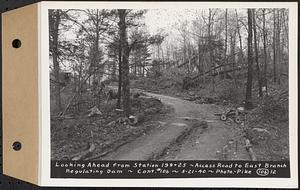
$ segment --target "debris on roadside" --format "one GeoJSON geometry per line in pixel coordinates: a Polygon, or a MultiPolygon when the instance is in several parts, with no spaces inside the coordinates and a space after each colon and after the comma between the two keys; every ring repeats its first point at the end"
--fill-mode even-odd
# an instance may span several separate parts
{"type": "Polygon", "coordinates": [[[173,110],[166,106],[158,99],[139,91],[140,92],[133,92],[131,99],[131,104],[132,108],[130,117],[125,117],[123,108],[117,107],[117,100],[113,99],[107,103],[104,95],[99,96],[95,100],[87,94],[82,94],[82,102],[89,102],[80,104],[80,110],[77,109],[79,104],[72,104],[65,114],[62,116],[57,117],[56,115],[51,116],[51,128],[52,134],[51,138],[53,151],[51,154],[51,159],[72,160],[84,160],[88,158],[98,157],[112,150],[119,145],[132,140],[146,133],[152,129],[158,126],[157,122],[152,123],[148,120],[158,120],[163,116],[173,110]],[[93,131],[94,141],[91,141],[91,136],[88,131],[93,131]]]}
{"type": "Polygon", "coordinates": [[[125,111],[122,109],[118,109],[118,108],[114,110],[118,113],[123,113],[125,111]]]}
{"type": "Polygon", "coordinates": [[[199,104],[211,104],[218,103],[222,100],[220,100],[216,98],[210,97],[206,97],[196,96],[194,95],[192,96],[189,94],[191,96],[183,98],[184,100],[196,102],[194,103],[199,104]]]}
{"type": "Polygon", "coordinates": [[[95,106],[93,107],[89,110],[87,111],[89,112],[88,117],[91,117],[97,115],[102,115],[102,112],[96,107],[98,106],[95,106]]]}
{"type": "Polygon", "coordinates": [[[256,128],[251,128],[246,131],[247,135],[247,136],[251,141],[254,144],[259,144],[264,143],[269,140],[270,140],[271,136],[271,132],[270,132],[266,129],[262,128],[258,128],[254,127],[256,128]]]}
{"type": "Polygon", "coordinates": [[[235,109],[226,109],[224,112],[220,113],[216,113],[213,115],[220,116],[220,120],[223,121],[227,121],[228,118],[233,120],[235,123],[240,124],[241,124],[243,119],[247,113],[243,107],[239,107],[235,109]]]}
{"type": "Polygon", "coordinates": [[[136,125],[144,120],[145,116],[146,115],[142,112],[143,113],[140,113],[135,116],[133,115],[129,116],[129,124],[134,126],[135,125],[136,125]]]}
{"type": "Polygon", "coordinates": [[[252,147],[252,146],[249,139],[246,138],[245,141],[245,145],[246,143],[245,147],[248,152],[250,156],[252,161],[257,161],[257,159],[252,147]]]}

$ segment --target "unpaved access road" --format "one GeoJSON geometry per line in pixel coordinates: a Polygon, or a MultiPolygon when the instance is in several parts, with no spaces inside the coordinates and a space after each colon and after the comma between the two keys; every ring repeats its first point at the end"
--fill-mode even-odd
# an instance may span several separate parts
{"type": "MultiPolygon", "coordinates": [[[[242,129],[240,125],[238,125],[231,121],[227,122],[220,121],[218,116],[215,116],[214,113],[222,112],[221,107],[213,104],[198,104],[177,98],[169,96],[151,93],[142,91],[148,96],[151,96],[160,99],[164,104],[174,108],[174,112],[170,113],[167,117],[157,122],[157,127],[154,129],[132,141],[120,147],[114,151],[101,158],[101,160],[251,160],[245,148],[242,129]]],[[[131,91],[140,91],[142,90],[134,89],[131,91]]]]}

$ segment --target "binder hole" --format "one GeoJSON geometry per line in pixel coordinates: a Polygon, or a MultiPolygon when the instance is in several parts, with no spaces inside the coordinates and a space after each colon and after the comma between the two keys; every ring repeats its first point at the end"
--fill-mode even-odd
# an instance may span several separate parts
{"type": "Polygon", "coordinates": [[[13,143],[13,148],[15,151],[19,151],[22,147],[21,143],[17,141],[13,143]]]}
{"type": "Polygon", "coordinates": [[[21,41],[18,39],[14,39],[12,43],[12,46],[15,48],[20,48],[21,46],[21,41]]]}

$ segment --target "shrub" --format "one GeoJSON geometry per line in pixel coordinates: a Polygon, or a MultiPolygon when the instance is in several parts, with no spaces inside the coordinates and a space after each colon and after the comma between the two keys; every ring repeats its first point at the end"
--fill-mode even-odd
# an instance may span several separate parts
{"type": "Polygon", "coordinates": [[[232,80],[223,80],[218,82],[216,87],[218,96],[220,99],[229,101],[235,103],[241,102],[244,97],[242,94],[241,89],[235,86],[234,81],[232,80]]]}
{"type": "Polygon", "coordinates": [[[264,98],[260,107],[261,107],[261,111],[262,117],[277,121],[288,120],[288,102],[284,101],[281,101],[276,98],[276,96],[270,96],[265,98],[264,98]]]}

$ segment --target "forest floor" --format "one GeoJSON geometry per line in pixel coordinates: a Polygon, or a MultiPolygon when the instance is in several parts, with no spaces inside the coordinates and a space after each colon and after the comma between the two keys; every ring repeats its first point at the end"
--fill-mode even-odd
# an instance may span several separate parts
{"type": "MultiPolygon", "coordinates": [[[[116,109],[116,100],[114,99],[107,102],[105,101],[105,97],[100,97],[101,101],[93,101],[90,94],[87,91],[83,96],[83,101],[89,103],[86,105],[81,105],[80,112],[76,112],[76,106],[70,106],[69,111],[62,117],[51,116],[51,160],[71,160],[90,149],[92,145],[95,149],[88,155],[85,155],[86,158],[91,158],[98,159],[102,157],[121,146],[137,138],[137,137],[145,135],[159,124],[157,121],[161,118],[165,117],[166,114],[170,112],[171,108],[163,105],[158,99],[146,97],[141,97],[135,98],[132,108],[133,114],[136,114],[146,109],[152,109],[156,110],[155,112],[146,116],[142,122],[137,125],[139,126],[130,125],[127,120],[123,117],[123,113],[116,109]],[[95,115],[89,116],[89,109],[96,105],[101,113],[95,115]]],[[[72,96],[70,91],[65,91],[63,96],[72,96]]]]}
{"type": "MultiPolygon", "coordinates": [[[[51,155],[53,160],[67,160],[74,159],[94,146],[93,150],[79,159],[112,160],[251,160],[250,156],[246,149],[245,139],[249,139],[258,160],[288,160],[289,156],[288,143],[288,121],[284,110],[276,103],[279,101],[268,98],[269,102],[265,102],[249,112],[239,125],[230,118],[225,121],[221,121],[217,113],[221,113],[228,109],[239,107],[240,101],[233,102],[229,99],[236,95],[230,90],[220,92],[213,95],[207,93],[207,89],[183,91],[173,87],[160,90],[150,88],[146,85],[136,85],[133,81],[131,90],[132,94],[143,94],[132,99],[132,115],[136,115],[148,109],[154,110],[151,114],[147,114],[143,120],[136,125],[132,125],[125,120],[121,121],[123,114],[116,110],[116,100],[95,102],[91,100],[89,93],[85,93],[86,102],[91,102],[79,115],[67,113],[65,118],[51,118],[51,155]],[[88,117],[88,109],[96,105],[102,114],[88,117]]],[[[112,83],[110,87],[116,91],[116,84],[112,83]]]]}

